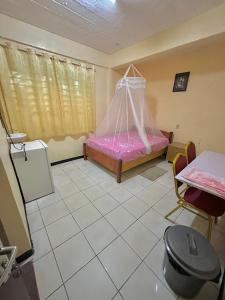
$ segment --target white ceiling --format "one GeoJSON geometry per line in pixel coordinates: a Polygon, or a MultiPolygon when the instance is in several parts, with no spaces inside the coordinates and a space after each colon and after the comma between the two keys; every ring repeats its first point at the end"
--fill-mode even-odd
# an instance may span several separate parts
{"type": "Polygon", "coordinates": [[[15,18],[83,44],[107,53],[111,53],[139,42],[160,31],[187,19],[204,12],[225,2],[225,0],[0,0],[0,12],[15,18]]]}

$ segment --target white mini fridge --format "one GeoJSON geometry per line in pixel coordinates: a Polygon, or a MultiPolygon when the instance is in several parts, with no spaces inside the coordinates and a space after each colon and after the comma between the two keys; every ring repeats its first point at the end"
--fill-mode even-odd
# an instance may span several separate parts
{"type": "Polygon", "coordinates": [[[37,140],[33,141],[24,143],[25,147],[26,148],[22,149],[21,144],[12,145],[10,150],[12,159],[18,178],[24,197],[25,201],[28,202],[33,200],[47,195],[54,192],[54,186],[50,166],[48,159],[48,155],[47,150],[48,146],[41,140],[37,140]]]}

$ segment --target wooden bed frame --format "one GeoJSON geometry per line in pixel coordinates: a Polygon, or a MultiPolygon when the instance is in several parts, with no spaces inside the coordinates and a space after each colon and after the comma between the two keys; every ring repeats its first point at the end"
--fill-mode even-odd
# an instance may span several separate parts
{"type": "MultiPolygon", "coordinates": [[[[83,145],[83,151],[84,159],[85,161],[89,157],[117,175],[117,183],[121,183],[121,179],[122,173],[139,165],[158,157],[159,157],[166,153],[167,147],[157,152],[155,152],[141,156],[136,159],[130,161],[126,161],[120,160],[113,158],[106,154],[89,146],[85,143],[83,145]]],[[[173,132],[160,131],[169,139],[169,143],[171,143],[173,139],[173,132]]]]}

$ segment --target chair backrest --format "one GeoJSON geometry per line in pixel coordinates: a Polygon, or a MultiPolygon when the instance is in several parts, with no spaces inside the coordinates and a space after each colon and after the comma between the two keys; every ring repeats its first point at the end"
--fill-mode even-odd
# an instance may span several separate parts
{"type": "Polygon", "coordinates": [[[176,178],[175,180],[175,176],[183,170],[187,165],[187,160],[185,156],[179,153],[178,153],[175,158],[173,162],[173,171],[174,175],[175,187],[176,192],[178,192],[178,189],[183,183],[179,181],[176,178]]]}
{"type": "Polygon", "coordinates": [[[196,148],[194,143],[190,141],[190,143],[189,141],[185,148],[186,155],[188,163],[188,164],[192,162],[196,157],[196,148]]]}

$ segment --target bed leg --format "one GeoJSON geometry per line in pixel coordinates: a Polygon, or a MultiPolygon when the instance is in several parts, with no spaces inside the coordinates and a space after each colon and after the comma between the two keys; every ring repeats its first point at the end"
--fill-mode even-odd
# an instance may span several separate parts
{"type": "Polygon", "coordinates": [[[84,160],[87,160],[87,154],[86,147],[86,143],[83,143],[83,152],[84,160]]]}
{"type": "Polygon", "coordinates": [[[117,175],[117,183],[121,183],[122,169],[122,160],[118,160],[117,175]]]}

